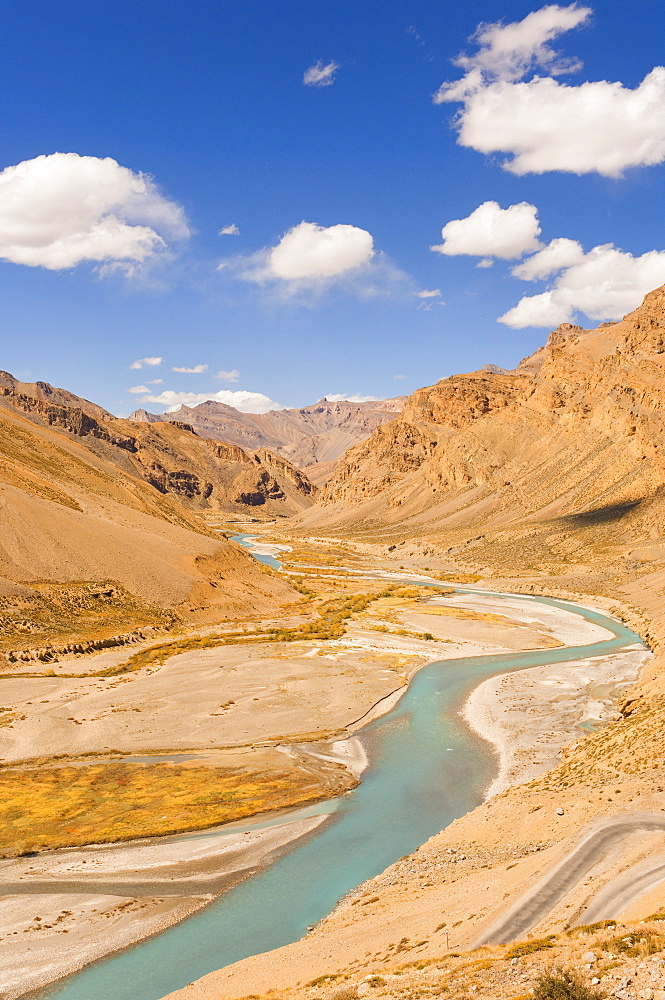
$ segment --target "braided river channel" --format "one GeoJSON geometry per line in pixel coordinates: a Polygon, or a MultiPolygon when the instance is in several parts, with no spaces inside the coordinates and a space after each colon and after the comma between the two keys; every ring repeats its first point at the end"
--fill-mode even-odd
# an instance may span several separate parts
{"type": "Polygon", "coordinates": [[[415,849],[454,820],[479,805],[498,768],[492,747],[470,730],[459,713],[471,691],[486,679],[501,673],[614,653],[626,647],[642,646],[641,638],[618,621],[593,611],[553,599],[534,596],[533,600],[579,616],[610,631],[612,638],[581,646],[454,659],[431,663],[419,670],[394,708],[352,735],[361,741],[369,762],[358,787],[337,799],[275,819],[275,823],[305,815],[329,814],[326,821],[263,869],[243,881],[188,919],[141,943],[91,965],[40,993],[40,997],[62,1000],[157,1000],[214,970],[250,956],[299,940],[311,926],[329,914],[342,897],[415,849]]]}

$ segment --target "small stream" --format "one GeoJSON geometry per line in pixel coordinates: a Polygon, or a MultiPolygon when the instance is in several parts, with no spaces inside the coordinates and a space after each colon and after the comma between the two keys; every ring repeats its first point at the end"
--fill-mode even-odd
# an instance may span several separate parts
{"type": "MultiPolygon", "coordinates": [[[[309,808],[308,813],[329,813],[328,820],[268,866],[235,887],[195,915],[152,938],[97,963],[47,989],[40,996],[68,1000],[157,1000],[207,973],[247,957],[294,942],[331,911],[342,897],[481,803],[497,768],[491,747],[472,732],[458,713],[472,690],[484,680],[498,673],[601,655],[642,643],[638,636],[621,623],[596,612],[547,598],[532,599],[580,616],[611,631],[613,638],[582,646],[441,661],[422,668],[412,680],[406,693],[390,712],[353,734],[361,740],[370,762],[359,787],[336,800],[309,808]]],[[[279,569],[276,557],[262,553],[256,557],[279,569]]],[[[250,550],[255,543],[247,535],[234,538],[250,550]]]]}

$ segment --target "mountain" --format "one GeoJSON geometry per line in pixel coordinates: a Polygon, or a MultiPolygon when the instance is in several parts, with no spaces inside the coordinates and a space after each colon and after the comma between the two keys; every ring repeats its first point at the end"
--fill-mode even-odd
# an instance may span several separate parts
{"type": "MultiPolygon", "coordinates": [[[[650,522],[660,521],[660,492],[665,485],[665,462],[660,444],[665,426],[665,287],[649,294],[642,305],[620,322],[589,330],[565,323],[552,333],[546,345],[512,371],[484,370],[447,378],[408,397],[400,417],[378,428],[366,441],[348,451],[322,493],[319,510],[310,520],[332,524],[433,533],[454,532],[469,524],[495,535],[517,520],[530,525],[557,525],[564,536],[566,525],[650,522]]],[[[567,559],[563,536],[556,558],[567,559]]]]}
{"type": "Polygon", "coordinates": [[[223,403],[208,400],[194,407],[182,406],[173,412],[156,415],[141,409],[131,414],[130,421],[151,423],[171,421],[188,423],[201,436],[252,450],[267,449],[276,452],[298,468],[305,469],[311,482],[322,483],[331,475],[337,462],[349,447],[368,437],[377,427],[391,420],[401,411],[405,396],[386,400],[361,402],[320,400],[317,404],[298,409],[273,410],[263,414],[243,413],[223,403]]]}
{"type": "Polygon", "coordinates": [[[311,501],[313,489],[304,476],[281,459],[264,452],[249,455],[237,448],[200,439],[191,428],[175,424],[138,426],[115,418],[96,405],[45,383],[27,384],[1,372],[0,376],[0,648],[39,644],[41,634],[51,640],[82,634],[103,636],[144,626],[245,615],[291,598],[291,590],[284,582],[267,576],[250,556],[220,533],[208,528],[197,512],[214,511],[244,515],[267,510],[271,516],[300,510],[311,501]]]}
{"type": "Polygon", "coordinates": [[[550,336],[546,345],[510,372],[484,370],[448,378],[410,395],[401,414],[346,453],[315,506],[297,521],[299,532],[346,536],[376,544],[404,563],[410,559],[446,570],[460,568],[494,577],[541,580],[540,592],[592,593],[625,600],[640,612],[634,623],[648,636],[665,636],[665,610],[661,599],[665,583],[665,460],[662,444],[665,428],[665,290],[665,286],[648,294],[640,307],[620,321],[588,329],[563,323],[550,336]]]}
{"type": "Polygon", "coordinates": [[[236,446],[222,444],[200,437],[190,425],[178,422],[137,425],[115,417],[96,405],[45,383],[28,384],[19,382],[6,373],[0,373],[0,406],[26,416],[32,421],[53,428],[60,428],[79,439],[87,449],[121,467],[128,474],[140,477],[161,494],[174,494],[192,508],[219,510],[228,513],[247,513],[249,508],[259,508],[262,515],[272,517],[293,514],[312,503],[315,489],[305,476],[288,462],[263,448],[251,454],[236,446]]]}

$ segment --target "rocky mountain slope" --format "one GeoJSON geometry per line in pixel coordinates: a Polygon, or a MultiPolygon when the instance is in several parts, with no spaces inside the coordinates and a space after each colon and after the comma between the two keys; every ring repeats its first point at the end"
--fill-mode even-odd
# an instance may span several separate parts
{"type": "Polygon", "coordinates": [[[167,421],[184,422],[190,425],[202,436],[251,450],[271,449],[299,468],[307,468],[308,478],[320,484],[333,472],[336,463],[348,448],[369,436],[378,426],[393,419],[401,410],[405,396],[387,400],[356,403],[344,400],[333,402],[324,398],[314,405],[297,409],[274,410],[264,414],[243,413],[223,403],[208,401],[193,407],[182,406],[174,412],[155,415],[139,409],[128,418],[133,421],[154,423],[167,421]]]}
{"type": "MultiPolygon", "coordinates": [[[[634,687],[621,698],[614,721],[565,745],[549,771],[498,793],[353,893],[299,942],[219,971],[186,989],[193,1000],[256,994],[291,1000],[352,1000],[360,996],[397,997],[439,994],[527,1000],[538,977],[559,963],[582,973],[576,992],[551,989],[538,995],[661,999],[665,994],[665,883],[662,878],[620,899],[616,885],[631,886],[651,864],[662,864],[663,834],[640,826],[646,816],[662,822],[665,806],[665,468],[661,444],[665,427],[665,288],[659,288],[622,321],[591,330],[565,325],[553,332],[546,345],[512,372],[482,371],[446,379],[409,397],[402,414],[345,455],[317,505],[297,521],[297,537],[307,534],[347,539],[389,571],[417,568],[451,580],[473,571],[478,588],[566,598],[619,615],[646,639],[655,653],[634,687]],[[626,820],[625,837],[517,943],[470,950],[498,915],[518,906],[526,890],[540,885],[592,830],[626,820]],[[611,919],[585,925],[588,902],[614,878],[611,919]]],[[[564,699],[565,670],[584,669],[584,660],[566,665],[546,694],[547,705],[564,699]]],[[[552,746],[555,713],[544,713],[543,744],[552,746]]]]}
{"type": "Polygon", "coordinates": [[[33,423],[60,429],[79,440],[85,448],[121,467],[124,472],[141,478],[161,494],[173,494],[192,509],[208,509],[245,514],[251,508],[261,508],[260,513],[269,517],[290,515],[312,504],[315,489],[305,476],[288,462],[264,449],[249,453],[236,446],[222,444],[200,437],[190,425],[177,422],[138,425],[116,418],[94,404],[43,383],[30,384],[20,383],[7,373],[0,373],[0,407],[5,411],[22,414],[33,423]]]}
{"type": "Polygon", "coordinates": [[[42,383],[24,384],[3,373],[0,382],[0,648],[29,647],[43,634],[58,642],[84,633],[87,641],[146,626],[163,626],[178,619],[194,621],[247,614],[293,597],[286,583],[269,578],[243,550],[206,526],[197,510],[293,512],[310,501],[312,486],[283,460],[267,454],[246,455],[242,450],[202,440],[191,429],[173,424],[141,427],[113,418],[98,406],[42,383]]]}
{"type": "Polygon", "coordinates": [[[614,561],[618,542],[624,546],[623,562],[645,568],[656,554],[653,546],[665,527],[665,465],[661,445],[665,422],[665,289],[658,289],[622,321],[590,330],[564,324],[551,335],[546,346],[511,372],[481,371],[445,379],[410,396],[401,415],[348,452],[324,490],[319,507],[304,520],[308,526],[347,531],[359,537],[390,540],[399,546],[408,538],[429,538],[440,555],[460,556],[480,569],[501,563],[503,569],[535,566],[546,572],[570,571],[579,563],[614,561]]]}

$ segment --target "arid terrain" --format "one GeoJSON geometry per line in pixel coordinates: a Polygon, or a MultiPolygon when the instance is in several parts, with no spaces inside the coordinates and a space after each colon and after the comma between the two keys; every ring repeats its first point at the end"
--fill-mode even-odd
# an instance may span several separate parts
{"type": "Polygon", "coordinates": [[[268,449],[280,455],[301,469],[306,469],[308,478],[319,485],[333,474],[338,463],[348,448],[368,437],[378,426],[393,419],[402,409],[406,397],[397,397],[392,399],[361,402],[345,400],[330,401],[325,398],[310,406],[294,409],[273,410],[265,414],[243,413],[224,403],[209,401],[190,407],[182,405],[174,411],[156,415],[140,409],[130,415],[130,420],[152,422],[175,421],[189,424],[204,437],[237,445],[246,450],[268,449]]]}
{"type": "MultiPolygon", "coordinates": [[[[547,346],[510,373],[480,372],[448,379],[409,398],[402,415],[346,454],[318,504],[303,517],[298,531],[354,543],[382,567],[476,574],[490,590],[556,595],[613,611],[646,638],[654,652],[628,694],[620,698],[616,721],[552,754],[546,773],[522,783],[530,772],[513,770],[511,786],[457,822],[346,901],[301,942],[276,953],[246,960],[187,990],[187,997],[239,996],[274,989],[286,996],[334,996],[336,991],[401,995],[393,973],[406,974],[407,993],[448,991],[510,997],[527,991],[537,969],[557,963],[580,965],[580,957],[565,933],[616,878],[629,882],[642,867],[662,869],[665,840],[662,831],[627,833],[606,857],[598,858],[575,887],[528,931],[528,941],[554,935],[542,949],[526,947],[507,961],[489,948],[449,963],[441,933],[447,929],[451,947],[460,952],[476,944],[495,922],[599,824],[615,817],[665,816],[665,686],[662,667],[664,562],[662,500],[665,478],[660,456],[664,394],[665,290],[659,289],[622,322],[587,331],[566,325],[551,335],[547,346]],[[387,980],[384,984],[365,979],[375,975],[387,980]]],[[[607,949],[613,957],[601,970],[601,985],[624,996],[656,996],[665,986],[661,965],[647,963],[653,945],[617,946],[613,927],[581,940],[607,949]]],[[[665,906],[665,877],[606,915],[626,921],[643,919],[665,906]]],[[[601,955],[586,963],[590,981],[601,955]]],[[[642,932],[658,942],[655,923],[642,932]]]]}
{"type": "Polygon", "coordinates": [[[408,398],[402,413],[348,451],[320,493],[286,460],[213,442],[178,422],[129,423],[41,383],[29,387],[6,376],[1,401],[7,461],[2,473],[2,782],[6,792],[0,933],[7,958],[2,989],[10,998],[176,921],[314,827],[274,825],[246,850],[221,833],[196,857],[181,832],[323,799],[363,780],[349,737],[370,715],[386,711],[425,663],[459,657],[588,645],[610,634],[573,614],[528,599],[531,594],[557,597],[620,618],[650,644],[499,675],[477,687],[465,706],[466,719],[496,749],[498,774],[485,802],[351,894],[301,941],[215,972],[180,993],[188,999],[259,995],[347,1000],[363,994],[523,997],[543,968],[572,965],[617,997],[658,997],[664,983],[665,837],[665,682],[663,678],[665,539],[661,443],[665,408],[665,290],[659,289],[622,322],[587,331],[566,325],[512,373],[484,371],[447,379],[408,398]],[[283,572],[266,569],[230,539],[242,512],[266,519],[245,528],[279,554],[283,572]],[[124,895],[80,893],[82,872],[95,870],[124,895]],[[211,780],[219,791],[208,804],[199,797],[211,780]],[[555,881],[578,855],[571,883],[555,881]],[[420,580],[439,586],[426,592],[411,585],[420,580]],[[14,800],[12,783],[26,778],[14,800]]]}

